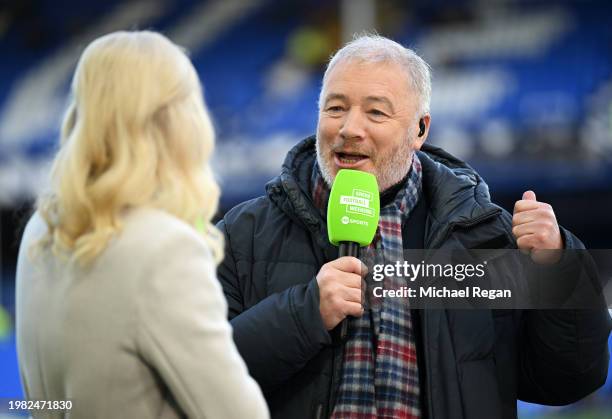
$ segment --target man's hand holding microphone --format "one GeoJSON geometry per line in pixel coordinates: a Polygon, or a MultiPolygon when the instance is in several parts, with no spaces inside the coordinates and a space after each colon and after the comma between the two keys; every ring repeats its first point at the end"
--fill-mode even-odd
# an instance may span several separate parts
{"type": "Polygon", "coordinates": [[[367,272],[365,265],[358,258],[351,256],[344,256],[323,265],[316,277],[318,283],[320,299],[320,312],[325,326],[328,331],[333,329],[343,320],[348,316],[360,317],[363,313],[362,298],[362,281],[367,272]]]}

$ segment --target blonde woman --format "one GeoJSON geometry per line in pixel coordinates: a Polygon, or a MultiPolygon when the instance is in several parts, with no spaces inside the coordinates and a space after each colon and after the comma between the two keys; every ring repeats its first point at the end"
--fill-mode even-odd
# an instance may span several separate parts
{"type": "MultiPolygon", "coordinates": [[[[17,345],[23,389],[28,400],[70,401],[70,416],[80,418],[167,418],[184,417],[230,418],[263,418],[269,416],[261,391],[249,374],[233,343],[226,317],[227,306],[215,275],[216,266],[222,257],[222,240],[210,221],[217,208],[219,192],[208,165],[214,142],[213,129],[203,101],[197,74],[186,55],[164,36],[151,32],[117,32],[95,40],[82,54],[72,84],[73,99],[62,124],[61,145],[52,170],[50,191],[39,198],[36,212],[27,225],[21,245],[17,274],[17,345]]],[[[44,416],[62,417],[68,411],[46,410],[44,416]]]]}

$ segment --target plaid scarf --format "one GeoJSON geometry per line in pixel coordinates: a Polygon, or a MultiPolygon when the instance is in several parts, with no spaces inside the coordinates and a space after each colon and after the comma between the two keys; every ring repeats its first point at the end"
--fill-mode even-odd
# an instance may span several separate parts
{"type": "MultiPolygon", "coordinates": [[[[410,309],[399,299],[387,298],[378,304],[371,304],[360,318],[349,317],[349,329],[343,362],[342,374],[338,396],[331,417],[335,419],[346,419],[398,418],[403,419],[420,418],[419,384],[415,342],[410,309]]],[[[373,242],[369,248],[381,251],[388,264],[403,260],[402,233],[402,223],[417,204],[421,192],[422,168],[417,155],[413,154],[412,165],[404,186],[400,189],[392,202],[381,208],[378,229],[373,242]]],[[[325,215],[330,191],[322,178],[317,162],[314,164],[311,181],[311,193],[316,207],[325,215]]],[[[383,287],[398,289],[402,285],[396,278],[386,278],[383,287]]]]}

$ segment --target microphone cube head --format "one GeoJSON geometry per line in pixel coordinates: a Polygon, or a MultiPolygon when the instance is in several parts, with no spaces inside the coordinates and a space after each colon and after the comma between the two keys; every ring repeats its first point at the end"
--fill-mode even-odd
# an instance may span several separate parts
{"type": "Polygon", "coordinates": [[[327,222],[329,241],[336,246],[341,242],[354,242],[362,246],[368,246],[372,241],[377,229],[380,212],[380,199],[377,181],[375,176],[367,172],[347,169],[341,169],[336,175],[329,198],[327,214],[327,222]]]}

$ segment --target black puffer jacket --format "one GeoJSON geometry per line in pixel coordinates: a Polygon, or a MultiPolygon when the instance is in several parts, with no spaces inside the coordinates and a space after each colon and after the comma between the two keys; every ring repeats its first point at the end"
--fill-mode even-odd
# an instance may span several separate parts
{"type": "MultiPolygon", "coordinates": [[[[218,273],[228,301],[235,342],[249,369],[264,391],[273,417],[290,419],[328,417],[333,407],[341,371],[343,349],[324,328],[319,312],[319,296],[315,276],[323,264],[337,257],[337,249],[328,243],[325,221],[314,207],[309,194],[309,181],[315,153],[312,137],[300,143],[288,154],[280,175],[266,186],[267,195],[241,204],[228,212],[218,226],[226,236],[226,255],[218,273]]],[[[607,338],[610,328],[610,319],[606,308],[589,311],[451,310],[414,310],[423,410],[428,418],[516,418],[516,398],[543,404],[568,404],[583,397],[605,383],[608,364],[607,338]]],[[[412,216],[403,227],[405,244],[412,240],[415,247],[460,249],[467,248],[515,247],[510,215],[490,201],[487,185],[469,166],[440,149],[425,145],[419,155],[423,168],[422,217],[412,216]],[[414,243],[414,231],[422,236],[420,244],[414,243]]],[[[563,231],[566,248],[578,248],[583,245],[567,231],[563,231]]]]}

